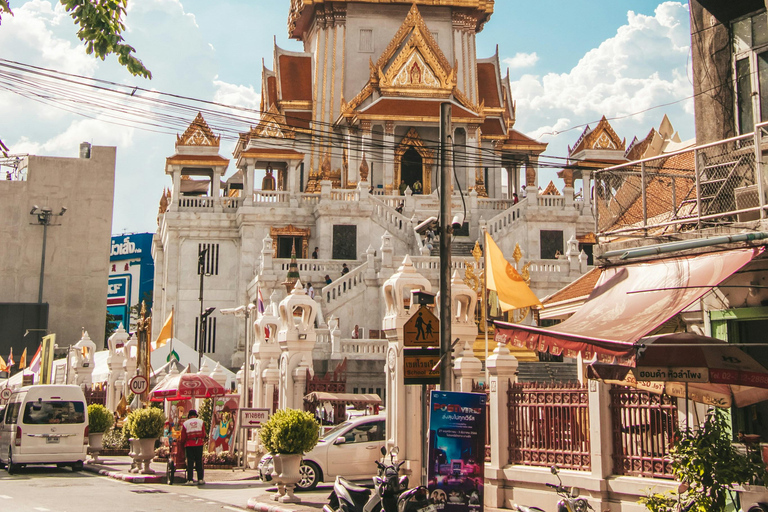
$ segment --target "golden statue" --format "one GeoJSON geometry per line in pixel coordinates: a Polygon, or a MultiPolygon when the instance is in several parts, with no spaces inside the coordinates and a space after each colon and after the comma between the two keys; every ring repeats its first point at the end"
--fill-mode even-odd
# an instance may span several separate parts
{"type": "Polygon", "coordinates": [[[275,186],[275,179],[273,175],[273,170],[271,164],[268,164],[266,170],[266,174],[262,181],[262,187],[261,187],[263,191],[274,191],[276,187],[275,186]]]}

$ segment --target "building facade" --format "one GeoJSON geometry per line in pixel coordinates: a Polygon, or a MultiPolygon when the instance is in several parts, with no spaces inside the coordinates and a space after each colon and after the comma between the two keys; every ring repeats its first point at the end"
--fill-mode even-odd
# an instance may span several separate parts
{"type": "Polygon", "coordinates": [[[83,143],[78,158],[25,156],[0,181],[0,215],[3,219],[0,230],[0,304],[47,304],[49,312],[47,324],[40,327],[15,322],[13,332],[5,332],[0,344],[0,350],[5,356],[12,345],[17,358],[26,347],[30,358],[45,331],[56,333],[59,346],[74,344],[82,337],[82,329],[89,331],[96,340],[104,334],[107,304],[108,268],[114,191],[116,148],[93,146],[83,143]],[[41,288],[41,259],[45,242],[45,261],[43,283],[41,288]],[[41,224],[46,215],[50,221],[47,227],[41,224]]]}

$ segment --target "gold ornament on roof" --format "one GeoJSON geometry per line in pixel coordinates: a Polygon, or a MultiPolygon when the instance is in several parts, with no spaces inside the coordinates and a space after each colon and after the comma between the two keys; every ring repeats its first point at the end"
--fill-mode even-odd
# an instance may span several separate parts
{"type": "Polygon", "coordinates": [[[176,146],[198,146],[219,147],[220,143],[220,136],[216,136],[205,121],[200,111],[193,121],[182,135],[177,135],[177,139],[176,146]]]}

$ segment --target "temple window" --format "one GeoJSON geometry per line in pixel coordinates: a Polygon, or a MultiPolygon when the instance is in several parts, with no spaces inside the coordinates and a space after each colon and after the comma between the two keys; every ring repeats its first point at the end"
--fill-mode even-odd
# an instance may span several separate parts
{"type": "Polygon", "coordinates": [[[360,29],[359,50],[362,53],[374,53],[374,46],[373,29],[368,28],[360,29]]]}

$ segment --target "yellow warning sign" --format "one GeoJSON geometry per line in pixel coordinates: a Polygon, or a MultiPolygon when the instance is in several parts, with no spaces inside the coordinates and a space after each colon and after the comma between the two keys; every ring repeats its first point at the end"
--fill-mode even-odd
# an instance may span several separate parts
{"type": "Polygon", "coordinates": [[[404,347],[440,347],[439,320],[427,307],[422,307],[404,324],[404,347]]]}

